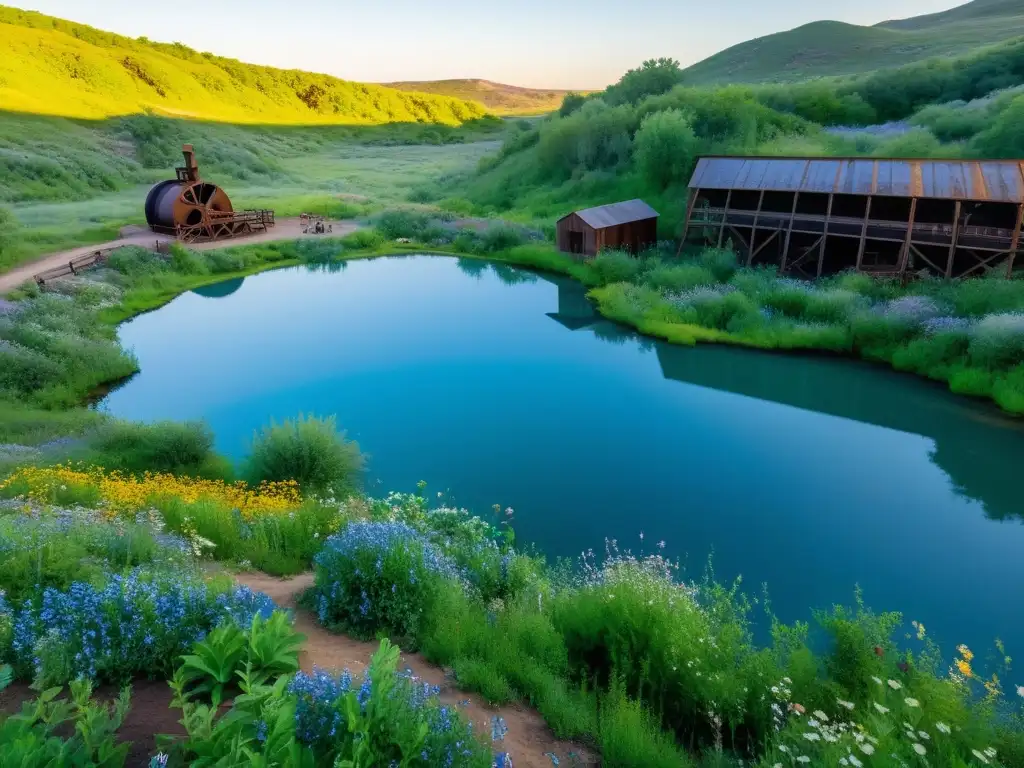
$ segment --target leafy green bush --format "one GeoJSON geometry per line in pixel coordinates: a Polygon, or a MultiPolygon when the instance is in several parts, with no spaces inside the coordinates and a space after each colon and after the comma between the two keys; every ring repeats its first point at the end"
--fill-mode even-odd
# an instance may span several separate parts
{"type": "Polygon", "coordinates": [[[216,464],[216,457],[212,450],[214,438],[211,429],[203,422],[178,422],[164,421],[151,424],[121,421],[110,421],[103,425],[90,440],[90,446],[97,454],[97,463],[107,469],[135,472],[163,472],[192,475],[222,474],[224,468],[216,464]]]}
{"type": "Polygon", "coordinates": [[[976,323],[971,331],[968,349],[968,357],[972,363],[990,370],[1008,369],[1024,362],[1024,313],[1004,313],[985,317],[976,323]]]}
{"type": "Polygon", "coordinates": [[[606,285],[623,282],[631,282],[639,276],[643,267],[642,262],[626,251],[608,249],[600,252],[589,264],[590,272],[593,276],[596,285],[606,285]]]}
{"type": "Polygon", "coordinates": [[[644,273],[643,282],[650,287],[671,293],[685,291],[695,287],[714,284],[718,281],[714,273],[706,266],[695,264],[669,264],[660,263],[644,273]]]}
{"type": "Polygon", "coordinates": [[[224,699],[226,694],[234,689],[242,672],[250,681],[261,684],[299,670],[298,651],[305,638],[294,630],[288,615],[281,611],[274,611],[268,618],[256,613],[247,627],[243,628],[234,623],[221,624],[193,646],[191,653],[182,656],[172,687],[183,692],[191,700],[201,696],[216,708],[224,699]]]}
{"type": "Polygon", "coordinates": [[[430,613],[433,600],[445,580],[455,578],[457,574],[454,564],[421,534],[402,522],[353,522],[324,543],[324,547],[316,557],[316,592],[310,597],[321,623],[330,626],[341,626],[361,637],[372,637],[379,631],[416,641],[423,617],[430,613]]]}
{"type": "MultiPolygon", "coordinates": [[[[51,766],[82,766],[86,768],[120,768],[125,765],[129,743],[118,743],[116,735],[130,709],[130,688],[124,688],[111,704],[100,704],[92,701],[92,684],[80,678],[70,684],[70,699],[58,698],[61,688],[51,688],[41,691],[36,698],[24,703],[19,713],[0,715],[0,764],[28,768],[47,768],[51,766]]],[[[0,667],[0,692],[10,683],[10,667],[0,667]]]]}
{"type": "Polygon", "coordinates": [[[770,708],[761,695],[779,674],[768,654],[753,650],[742,600],[720,588],[708,584],[699,603],[693,590],[673,580],[674,567],[658,555],[642,559],[614,556],[601,566],[589,565],[585,585],[554,600],[553,622],[565,639],[570,665],[576,675],[608,687],[620,679],[628,694],[642,699],[661,713],[664,724],[677,730],[684,743],[702,747],[748,739],[757,744],[771,732],[770,708]]]}
{"type": "Polygon", "coordinates": [[[294,480],[304,492],[343,498],[360,486],[364,460],[356,443],[345,439],[344,434],[338,431],[335,417],[301,416],[294,420],[287,420],[280,424],[272,423],[254,436],[251,452],[245,466],[245,476],[251,484],[294,480]]]}
{"type": "Polygon", "coordinates": [[[679,109],[669,109],[648,114],[643,120],[634,138],[634,157],[639,170],[655,189],[664,189],[672,184],[686,181],[695,163],[698,150],[697,139],[687,118],[679,109]]]}
{"type": "Polygon", "coordinates": [[[387,239],[407,238],[420,240],[423,232],[430,223],[430,219],[427,215],[406,210],[392,210],[383,212],[375,223],[377,230],[387,239]]]}

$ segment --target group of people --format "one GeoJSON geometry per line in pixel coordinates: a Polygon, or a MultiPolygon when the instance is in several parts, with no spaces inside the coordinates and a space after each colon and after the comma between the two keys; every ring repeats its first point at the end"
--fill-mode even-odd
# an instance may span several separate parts
{"type": "Polygon", "coordinates": [[[333,232],[333,224],[325,224],[324,217],[312,217],[307,214],[300,214],[300,220],[303,224],[303,232],[308,233],[321,234],[333,232]],[[311,225],[310,221],[311,217],[313,221],[311,225]]]}

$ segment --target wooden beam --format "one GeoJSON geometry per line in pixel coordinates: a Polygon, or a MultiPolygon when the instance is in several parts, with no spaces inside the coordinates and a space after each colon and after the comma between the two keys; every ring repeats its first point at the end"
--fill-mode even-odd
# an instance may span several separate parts
{"type": "Polygon", "coordinates": [[[699,188],[690,191],[688,198],[684,223],[684,228],[681,235],[679,247],[676,254],[677,258],[680,256],[686,241],[693,211],[694,206],[699,192],[699,188]]]}
{"type": "Polygon", "coordinates": [[[754,255],[753,248],[756,238],[757,226],[763,204],[765,193],[763,189],[760,192],[758,204],[753,221],[747,260],[746,262],[747,266],[750,266],[754,255]]]}
{"type": "Polygon", "coordinates": [[[942,269],[934,262],[930,259],[919,249],[911,243],[910,247],[914,254],[931,267],[938,273],[942,273],[942,269]]]}
{"type": "Polygon", "coordinates": [[[749,249],[750,246],[744,238],[742,234],[737,228],[730,226],[729,229],[736,237],[744,247],[749,249]]]}
{"type": "Polygon", "coordinates": [[[757,247],[753,252],[751,260],[767,246],[781,234],[781,230],[776,230],[757,247]]]}
{"type": "Polygon", "coordinates": [[[784,274],[786,269],[786,263],[788,256],[790,244],[799,197],[799,191],[795,192],[787,230],[782,252],[779,270],[779,274],[784,274]]]}
{"type": "Polygon", "coordinates": [[[987,265],[1001,256],[1005,255],[1009,252],[1004,251],[994,253],[990,256],[984,259],[972,250],[966,251],[969,253],[979,262],[969,269],[964,271],[959,277],[965,277],[977,270],[985,268],[987,265]]]}
{"type": "Polygon", "coordinates": [[[721,248],[723,239],[725,226],[728,215],[732,191],[730,188],[727,193],[726,203],[722,214],[722,218],[719,230],[719,235],[717,243],[717,248],[721,248]]]}
{"type": "Polygon", "coordinates": [[[829,194],[826,216],[823,226],[823,232],[819,249],[816,275],[819,279],[822,274],[825,248],[828,231],[828,225],[833,206],[834,194],[829,194]]]}
{"type": "Polygon", "coordinates": [[[948,254],[945,272],[945,279],[951,279],[954,259],[959,233],[959,227],[962,204],[958,199],[955,204],[953,229],[950,248],[948,254]]]}
{"type": "Polygon", "coordinates": [[[856,265],[856,270],[860,271],[862,267],[864,254],[866,245],[866,237],[868,222],[870,218],[872,202],[872,197],[869,195],[867,199],[866,208],[860,236],[858,250],[856,265]]]}
{"type": "Polygon", "coordinates": [[[907,231],[899,261],[899,273],[902,278],[904,276],[908,265],[910,253],[910,243],[916,214],[917,198],[912,198],[910,212],[907,227],[907,231]]]}
{"type": "Polygon", "coordinates": [[[1013,268],[1019,245],[1022,228],[1024,225],[1024,202],[1019,208],[1017,221],[1012,240],[1010,249],[1010,253],[1007,266],[1007,272],[1006,276],[1008,279],[1012,277],[1013,268]]]}

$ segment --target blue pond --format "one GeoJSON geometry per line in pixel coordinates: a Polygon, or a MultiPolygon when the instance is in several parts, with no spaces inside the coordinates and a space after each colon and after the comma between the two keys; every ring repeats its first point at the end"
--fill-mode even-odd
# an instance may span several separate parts
{"type": "Polygon", "coordinates": [[[809,619],[811,608],[851,601],[857,584],[874,610],[897,610],[924,623],[947,650],[964,641],[981,652],[1000,636],[1012,652],[1024,644],[1024,506],[1017,474],[1024,466],[1024,426],[989,406],[952,395],[935,384],[864,363],[811,356],[775,355],[716,346],[674,347],[639,337],[596,316],[578,284],[474,261],[418,256],[359,261],[335,270],[286,269],[203,288],[121,326],[121,339],[139,358],[142,372],[106,398],[102,407],[130,419],[207,419],[222,452],[241,459],[256,428],[301,413],[333,414],[370,457],[367,485],[372,492],[411,491],[424,479],[430,492],[489,517],[493,504],[514,508],[517,535],[550,556],[575,556],[614,537],[624,549],[652,551],[662,539],[694,578],[701,576],[710,554],[719,579],[741,577],[754,595],[767,583],[775,612],[784,620],[809,619]]]}

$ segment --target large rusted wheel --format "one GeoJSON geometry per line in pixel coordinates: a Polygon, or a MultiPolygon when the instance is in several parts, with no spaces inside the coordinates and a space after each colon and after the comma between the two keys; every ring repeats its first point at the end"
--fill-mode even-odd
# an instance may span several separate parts
{"type": "Polygon", "coordinates": [[[158,231],[176,231],[180,227],[212,226],[216,221],[233,212],[233,207],[226,193],[217,185],[202,181],[192,182],[180,182],[171,180],[162,182],[154,186],[147,197],[145,208],[148,225],[158,231]]]}

